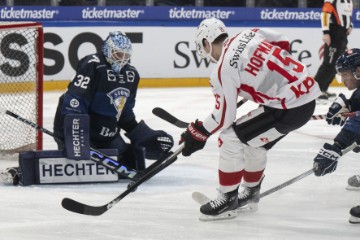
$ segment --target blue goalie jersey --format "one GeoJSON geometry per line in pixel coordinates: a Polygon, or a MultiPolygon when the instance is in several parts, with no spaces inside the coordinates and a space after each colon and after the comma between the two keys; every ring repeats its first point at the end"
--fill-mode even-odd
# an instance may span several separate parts
{"type": "Polygon", "coordinates": [[[76,75],[69,84],[66,92],[60,98],[54,122],[54,131],[56,136],[62,139],[64,138],[64,116],[67,114],[88,114],[90,118],[90,141],[110,141],[118,135],[122,126],[135,119],[134,110],[136,95],[140,77],[138,72],[131,64],[126,64],[121,70],[120,74],[116,76],[113,71],[110,65],[102,54],[98,53],[87,56],[80,60],[76,71],[76,75]]]}

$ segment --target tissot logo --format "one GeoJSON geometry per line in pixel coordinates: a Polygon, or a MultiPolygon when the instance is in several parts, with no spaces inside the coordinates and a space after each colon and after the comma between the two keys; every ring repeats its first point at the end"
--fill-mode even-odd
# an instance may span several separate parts
{"type": "MultiPolygon", "coordinates": [[[[44,33],[44,51],[44,75],[54,75],[59,73],[64,68],[66,60],[62,51],[58,49],[54,48],[48,48],[47,46],[56,46],[64,42],[63,37],[55,33],[44,33]],[[47,64],[47,62],[51,62],[51,64],[47,64]]],[[[91,44],[95,47],[98,52],[101,52],[101,47],[103,42],[102,37],[94,33],[90,32],[86,32],[76,35],[72,40],[71,38],[68,53],[69,63],[73,69],[75,69],[79,61],[78,51],[82,46],[87,44],[91,44]]],[[[143,32],[126,32],[127,36],[131,39],[132,44],[136,44],[143,43],[143,32]]]]}
{"type": "Polygon", "coordinates": [[[0,60],[1,58],[0,67],[0,71],[6,75],[12,77],[17,77],[22,75],[26,73],[30,66],[30,60],[28,55],[23,50],[30,47],[27,39],[22,35],[18,33],[11,33],[4,36],[0,35],[0,60]],[[19,46],[16,48],[13,46],[19,46]]]}

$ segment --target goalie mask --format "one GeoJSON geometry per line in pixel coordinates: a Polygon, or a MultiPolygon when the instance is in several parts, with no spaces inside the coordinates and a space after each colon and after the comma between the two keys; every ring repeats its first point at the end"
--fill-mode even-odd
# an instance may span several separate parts
{"type": "Polygon", "coordinates": [[[130,40],[126,34],[122,32],[118,31],[113,31],[115,32],[110,32],[109,35],[103,44],[102,51],[107,61],[110,63],[115,74],[119,74],[121,70],[129,61],[131,57],[132,53],[132,45],[130,40]]]}
{"type": "Polygon", "coordinates": [[[196,41],[195,39],[197,53],[203,58],[207,58],[207,57],[211,59],[215,62],[218,62],[211,56],[212,48],[211,43],[221,35],[225,34],[228,35],[226,28],[224,24],[221,20],[214,18],[210,18],[202,21],[198,27],[196,33],[196,41]],[[207,51],[206,53],[203,42],[205,38],[208,41],[210,45],[210,50],[208,54],[207,51]]]}
{"type": "Polygon", "coordinates": [[[354,48],[353,49],[347,50],[344,54],[340,56],[336,62],[336,71],[339,73],[345,71],[350,71],[352,72],[354,77],[358,80],[360,80],[360,76],[357,76],[356,73],[356,68],[360,66],[360,49],[354,48]]]}

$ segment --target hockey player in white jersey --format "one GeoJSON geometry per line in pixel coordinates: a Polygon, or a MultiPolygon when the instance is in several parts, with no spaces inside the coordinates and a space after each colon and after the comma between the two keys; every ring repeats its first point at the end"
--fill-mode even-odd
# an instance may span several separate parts
{"type": "Polygon", "coordinates": [[[289,42],[283,35],[270,30],[254,28],[245,30],[234,36],[229,37],[224,23],[216,18],[202,20],[196,31],[196,42],[198,54],[204,58],[209,58],[216,65],[212,72],[210,81],[215,102],[213,111],[203,121],[197,120],[189,125],[186,131],[182,133],[180,143],[184,142],[183,156],[188,156],[204,147],[208,137],[220,131],[218,142],[220,155],[218,175],[219,179],[219,196],[200,207],[201,220],[209,220],[236,217],[237,209],[246,205],[256,207],[259,200],[260,186],[263,179],[267,160],[267,153],[276,143],[290,132],[304,125],[311,117],[315,108],[315,100],[320,94],[319,86],[308,73],[305,65],[291,57],[289,53],[289,42]],[[239,96],[259,104],[258,108],[236,119],[237,109],[237,100],[239,96]],[[239,183],[245,188],[238,194],[239,183]]]}

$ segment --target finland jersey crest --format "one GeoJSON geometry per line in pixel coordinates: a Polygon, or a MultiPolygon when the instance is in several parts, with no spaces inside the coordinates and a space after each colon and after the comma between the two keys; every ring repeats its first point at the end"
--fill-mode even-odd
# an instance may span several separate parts
{"type": "Polygon", "coordinates": [[[128,89],[119,87],[115,89],[106,95],[110,98],[111,103],[114,105],[114,106],[117,112],[117,116],[116,114],[117,120],[119,120],[124,107],[127,100],[130,95],[130,91],[128,89]]]}

